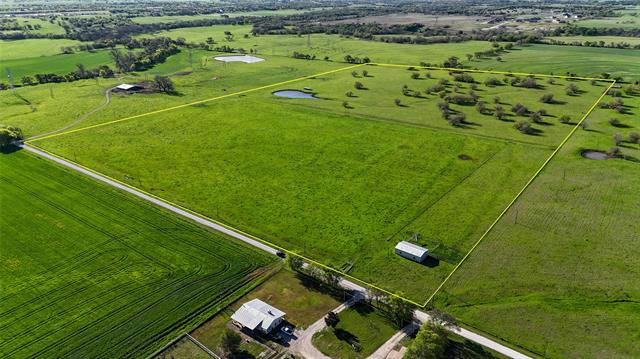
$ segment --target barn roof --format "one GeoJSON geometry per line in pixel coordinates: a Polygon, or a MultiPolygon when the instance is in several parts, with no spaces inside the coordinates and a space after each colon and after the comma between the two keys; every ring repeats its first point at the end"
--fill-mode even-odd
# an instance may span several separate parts
{"type": "Polygon", "coordinates": [[[428,253],[428,249],[406,241],[402,241],[397,244],[395,248],[404,252],[407,253],[411,254],[418,257],[422,257],[424,255],[428,253]]]}
{"type": "Polygon", "coordinates": [[[235,321],[252,330],[260,326],[263,331],[267,331],[273,322],[274,321],[284,316],[285,313],[270,305],[258,299],[254,299],[246,303],[233,314],[231,318],[235,321]]]}

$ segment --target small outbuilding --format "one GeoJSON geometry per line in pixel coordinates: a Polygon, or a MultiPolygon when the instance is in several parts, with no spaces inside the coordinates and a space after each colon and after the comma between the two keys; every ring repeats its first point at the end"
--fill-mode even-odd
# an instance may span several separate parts
{"type": "Polygon", "coordinates": [[[258,299],[254,299],[246,303],[245,303],[233,314],[231,318],[235,323],[244,328],[254,331],[259,331],[268,335],[272,330],[280,325],[284,319],[285,313],[270,305],[258,299]]]}
{"type": "Polygon", "coordinates": [[[428,249],[406,241],[401,241],[396,245],[395,249],[395,253],[403,257],[419,263],[423,262],[427,258],[428,254],[428,249]]]}
{"type": "Polygon", "coordinates": [[[116,89],[123,91],[130,92],[134,92],[139,91],[143,89],[143,87],[138,85],[132,84],[128,84],[124,83],[117,86],[116,85],[116,89]]]}

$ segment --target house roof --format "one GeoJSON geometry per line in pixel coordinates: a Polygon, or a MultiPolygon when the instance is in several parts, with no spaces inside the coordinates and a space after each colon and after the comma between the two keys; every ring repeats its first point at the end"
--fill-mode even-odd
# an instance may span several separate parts
{"type": "Polygon", "coordinates": [[[124,90],[128,90],[133,88],[137,88],[140,86],[136,85],[129,84],[123,83],[125,84],[121,84],[117,86],[116,87],[116,88],[124,90]]]}
{"type": "Polygon", "coordinates": [[[262,330],[267,331],[275,320],[283,317],[285,313],[270,305],[258,299],[254,299],[246,303],[233,314],[231,318],[235,321],[252,330],[260,326],[262,330]]]}
{"type": "Polygon", "coordinates": [[[395,248],[404,252],[407,253],[411,254],[415,256],[422,257],[423,255],[428,253],[428,249],[414,244],[406,241],[402,241],[397,244],[395,248]]]}

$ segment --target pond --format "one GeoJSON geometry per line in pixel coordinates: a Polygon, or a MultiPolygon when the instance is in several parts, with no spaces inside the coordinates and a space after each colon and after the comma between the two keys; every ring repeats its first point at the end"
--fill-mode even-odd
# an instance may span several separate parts
{"type": "Polygon", "coordinates": [[[317,100],[318,98],[316,97],[311,93],[301,91],[297,90],[280,90],[282,91],[277,91],[273,92],[273,95],[280,97],[292,98],[297,99],[312,99],[317,100]]]}

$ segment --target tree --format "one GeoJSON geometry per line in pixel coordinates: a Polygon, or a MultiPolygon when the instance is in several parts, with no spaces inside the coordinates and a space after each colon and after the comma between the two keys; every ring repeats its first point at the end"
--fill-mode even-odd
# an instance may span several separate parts
{"type": "Polygon", "coordinates": [[[443,358],[446,349],[448,345],[448,338],[442,326],[428,322],[423,325],[408,349],[404,357],[406,359],[438,359],[443,358]]]}
{"type": "Polygon", "coordinates": [[[22,79],[22,84],[26,86],[33,85],[34,83],[34,81],[32,77],[28,76],[23,76],[22,79]]]}
{"type": "Polygon", "coordinates": [[[303,261],[299,256],[294,253],[290,253],[290,254],[286,256],[286,263],[291,270],[300,272],[303,266],[303,261]]]}
{"type": "Polygon", "coordinates": [[[495,109],[495,115],[497,119],[503,121],[506,116],[506,114],[503,107],[499,105],[497,105],[495,109]]]}
{"type": "Polygon", "coordinates": [[[391,317],[391,321],[395,324],[397,328],[401,328],[413,320],[413,314],[414,310],[413,307],[399,296],[392,296],[388,297],[389,313],[391,317]]]}
{"type": "Polygon", "coordinates": [[[175,93],[175,87],[172,80],[169,77],[157,75],[154,78],[154,83],[157,89],[162,92],[169,94],[171,94],[175,93]]]}
{"type": "Polygon", "coordinates": [[[16,141],[23,140],[23,135],[21,129],[13,126],[0,125],[0,147],[6,147],[12,144],[16,141]]]}
{"type": "Polygon", "coordinates": [[[362,76],[364,77],[368,77],[368,71],[366,70],[362,70],[362,76]]]}
{"type": "Polygon", "coordinates": [[[537,82],[536,82],[535,78],[531,77],[528,77],[521,82],[521,86],[527,88],[537,88],[538,86],[537,82]]]}
{"type": "Polygon", "coordinates": [[[356,71],[352,71],[351,74],[354,78],[357,78],[358,76],[358,72],[356,71]]]}
{"type": "Polygon", "coordinates": [[[480,114],[484,114],[487,110],[486,105],[484,101],[478,101],[476,105],[476,109],[480,114]]]}
{"type": "Polygon", "coordinates": [[[521,103],[517,103],[517,104],[513,106],[511,110],[517,115],[520,116],[524,116],[529,112],[527,108],[523,105],[521,103]]]}
{"type": "Polygon", "coordinates": [[[635,132],[631,132],[629,135],[629,142],[632,143],[636,144],[640,144],[640,134],[635,132]]]}
{"type": "Polygon", "coordinates": [[[616,118],[611,118],[609,121],[610,124],[615,127],[619,127],[621,125],[620,121],[616,118]]]}
{"type": "Polygon", "coordinates": [[[220,343],[220,350],[223,354],[224,357],[230,357],[239,350],[242,339],[240,335],[234,331],[226,328],[222,335],[220,343]]]}
{"type": "Polygon", "coordinates": [[[473,59],[474,55],[472,54],[466,54],[466,56],[469,62],[470,61],[473,59]]]}
{"type": "Polygon", "coordinates": [[[397,98],[394,100],[394,102],[396,105],[397,106],[401,106],[401,100],[397,98]]]}
{"type": "Polygon", "coordinates": [[[332,311],[330,311],[324,318],[326,325],[332,328],[335,328],[338,323],[339,323],[340,319],[336,313],[332,311]]]}
{"type": "Polygon", "coordinates": [[[542,122],[542,118],[540,114],[537,112],[535,112],[530,115],[530,120],[535,123],[540,123],[542,122]]]}
{"type": "Polygon", "coordinates": [[[414,72],[411,74],[411,78],[414,79],[418,79],[420,78],[420,74],[418,72],[414,72]]]}
{"type": "Polygon", "coordinates": [[[494,96],[493,100],[494,104],[500,104],[501,100],[499,96],[494,96]]]}
{"type": "Polygon", "coordinates": [[[442,326],[456,325],[457,323],[454,317],[451,315],[436,308],[433,308],[429,313],[433,321],[437,324],[444,325],[442,326]]]}
{"type": "Polygon", "coordinates": [[[623,139],[623,136],[621,134],[617,133],[615,135],[614,133],[613,139],[616,146],[618,146],[622,143],[623,139]]]}
{"type": "Polygon", "coordinates": [[[357,81],[354,84],[354,88],[360,90],[364,89],[365,88],[363,84],[361,82],[357,81]]]}
{"type": "Polygon", "coordinates": [[[343,107],[347,109],[350,108],[349,103],[347,101],[343,101],[342,104],[343,107]]]}
{"type": "Polygon", "coordinates": [[[352,91],[348,91],[344,94],[348,97],[354,97],[354,95],[352,91]]]}

